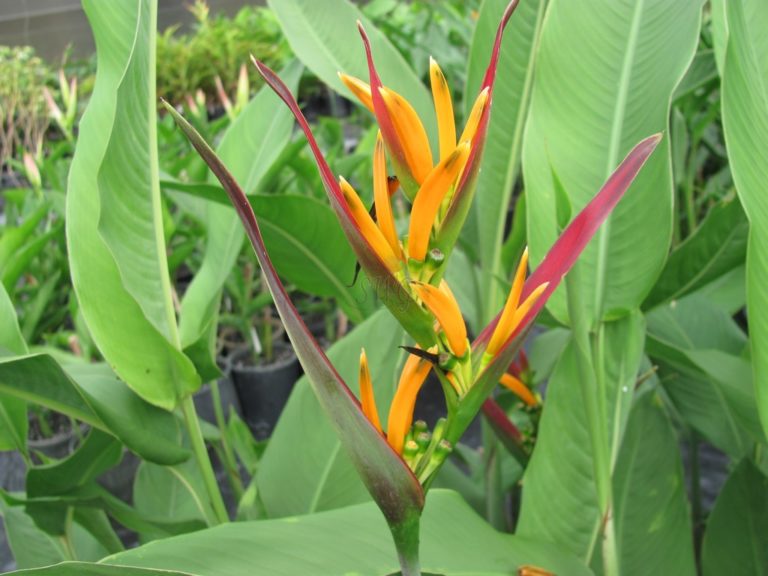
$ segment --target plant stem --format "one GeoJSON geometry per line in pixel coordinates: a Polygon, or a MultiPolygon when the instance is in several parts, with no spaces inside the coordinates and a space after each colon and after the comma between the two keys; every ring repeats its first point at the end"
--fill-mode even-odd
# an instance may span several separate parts
{"type": "Polygon", "coordinates": [[[421,576],[419,556],[419,531],[420,517],[417,515],[408,520],[406,520],[398,524],[390,524],[390,528],[396,548],[401,569],[401,576],[421,576]]]}
{"type": "Polygon", "coordinates": [[[221,434],[222,456],[222,461],[227,471],[231,486],[236,499],[239,501],[243,494],[244,488],[238,471],[238,467],[229,441],[229,437],[223,412],[219,387],[218,382],[215,380],[210,383],[214,411],[216,422],[221,434]]]}
{"type": "Polygon", "coordinates": [[[603,529],[602,554],[603,564],[603,572],[604,576],[616,576],[620,575],[619,566],[618,551],[615,534],[615,526],[613,520],[613,511],[611,508],[607,514],[603,529]]]}
{"type": "MultiPolygon", "coordinates": [[[[603,531],[602,549],[604,576],[618,576],[618,558],[612,518],[612,497],[610,444],[608,439],[607,416],[605,409],[605,399],[599,396],[604,393],[604,377],[601,366],[594,366],[593,358],[602,359],[602,353],[594,357],[590,337],[590,330],[579,293],[578,264],[565,278],[569,313],[579,375],[579,382],[581,389],[593,453],[593,471],[603,531]],[[599,378],[596,368],[600,371],[599,378]]],[[[602,343],[598,338],[597,345],[602,343]]]]}
{"type": "Polygon", "coordinates": [[[600,411],[599,389],[592,359],[592,353],[588,326],[578,288],[578,265],[566,277],[568,308],[571,324],[573,342],[575,346],[580,385],[592,444],[594,471],[599,507],[602,514],[608,512],[610,497],[610,463],[605,414],[600,411]]]}
{"type": "Polygon", "coordinates": [[[205,444],[192,396],[188,395],[180,402],[193,452],[197,461],[214,514],[218,523],[225,523],[229,521],[228,515],[222,498],[205,444]]]}

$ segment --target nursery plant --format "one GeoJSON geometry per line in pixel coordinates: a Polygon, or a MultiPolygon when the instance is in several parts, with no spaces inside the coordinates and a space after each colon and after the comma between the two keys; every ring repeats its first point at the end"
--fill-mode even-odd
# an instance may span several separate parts
{"type": "MultiPolygon", "coordinates": [[[[67,257],[80,321],[103,361],[30,346],[23,281],[0,285],[0,450],[16,449],[27,467],[25,492],[0,492],[0,510],[21,574],[105,574],[521,575],[760,574],[768,567],[764,387],[764,203],[760,193],[768,135],[765,43],[759,40],[768,12],[761,1],[484,0],[475,15],[450,2],[446,28],[453,35],[474,29],[465,70],[452,50],[444,70],[441,51],[401,54],[409,40],[368,17],[418,18],[420,8],[378,1],[361,8],[345,0],[268,0],[270,10],[297,59],[274,69],[257,58],[246,64],[265,84],[229,121],[211,124],[199,103],[159,108],[156,87],[156,0],[83,1],[97,44],[98,68],[94,91],[78,129],[66,197],[67,257]],[[268,443],[256,443],[240,418],[216,408],[215,424],[200,420],[192,396],[219,376],[215,342],[227,322],[249,330],[249,314],[276,309],[304,371],[268,443]],[[72,453],[60,459],[38,453],[26,440],[31,405],[69,416],[83,436],[72,453]],[[336,304],[354,329],[325,351],[299,312],[307,294],[336,304]],[[360,107],[349,119],[317,119],[297,96],[300,78],[307,72],[360,107]],[[700,445],[714,445],[728,460],[728,478],[714,505],[702,498],[700,445]],[[139,458],[131,499],[114,496],[101,478],[130,452],[139,458]],[[444,417],[422,420],[413,414],[432,380],[443,394],[444,417]],[[477,416],[483,418],[481,445],[466,434],[477,416]],[[140,546],[128,551],[121,538],[138,533],[140,546]],[[683,471],[680,442],[689,453],[688,476],[683,471]],[[344,135],[360,135],[351,155],[344,135]],[[190,283],[174,283],[184,269],[190,283]]],[[[36,212],[10,196],[2,242],[36,212]]]]}

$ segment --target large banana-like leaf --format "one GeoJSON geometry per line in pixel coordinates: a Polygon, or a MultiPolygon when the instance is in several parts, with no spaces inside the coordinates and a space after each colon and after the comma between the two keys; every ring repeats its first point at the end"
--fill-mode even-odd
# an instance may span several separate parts
{"type": "MultiPolygon", "coordinates": [[[[486,322],[501,308],[502,286],[498,281],[498,276],[504,276],[501,261],[502,240],[507,211],[514,185],[518,175],[523,132],[533,81],[537,44],[547,0],[522,1],[510,21],[499,55],[498,73],[494,88],[494,101],[489,121],[475,198],[466,226],[469,234],[461,234],[477,247],[483,271],[484,286],[482,320],[486,322]]],[[[508,2],[504,0],[485,0],[480,10],[473,38],[468,67],[464,106],[466,119],[473,103],[472,98],[480,86],[492,52],[494,33],[508,2]]]]}
{"type": "Polygon", "coordinates": [[[768,329],[768,222],[768,197],[765,192],[768,179],[768,165],[765,154],[768,147],[768,45],[765,41],[765,31],[768,26],[768,4],[759,0],[728,1],[713,12],[714,18],[726,18],[719,26],[727,35],[722,73],[722,101],[724,130],[729,160],[737,191],[750,223],[747,256],[747,297],[755,388],[758,407],[764,429],[768,430],[768,329]]]}
{"type": "MultiPolygon", "coordinates": [[[[163,568],[183,571],[202,576],[291,576],[300,574],[310,576],[338,576],[342,575],[381,576],[399,572],[385,527],[374,505],[368,503],[327,512],[290,518],[255,522],[240,522],[155,543],[149,546],[111,556],[102,561],[102,565],[163,568]]],[[[516,574],[525,566],[536,567],[558,575],[585,576],[591,573],[585,566],[553,545],[497,532],[475,513],[456,493],[434,489],[430,494],[430,505],[425,511],[422,535],[422,573],[450,576],[502,576],[516,574]]],[[[53,569],[40,576],[57,575],[53,569]]]]}
{"type": "Polygon", "coordinates": [[[673,574],[681,576],[693,576],[697,573],[694,559],[693,536],[681,459],[676,433],[658,398],[651,392],[647,392],[635,401],[615,468],[614,484],[614,519],[619,555],[618,562],[621,576],[648,576],[656,574],[673,574]]]}
{"type": "MultiPolygon", "coordinates": [[[[582,207],[629,148],[643,136],[667,129],[671,96],[693,58],[698,38],[702,1],[653,0],[619,1],[552,0],[545,18],[537,62],[530,113],[524,141],[523,167],[527,192],[529,241],[533,263],[539,261],[558,235],[556,180],[560,183],[574,214],[582,207]]],[[[664,262],[672,234],[672,181],[668,139],[664,139],[659,149],[582,257],[579,293],[584,295],[587,319],[591,321],[608,316],[616,317],[639,305],[651,287],[664,262]]],[[[561,321],[567,317],[564,291],[551,299],[549,308],[561,321]]]]}
{"type": "Polygon", "coordinates": [[[162,231],[155,134],[156,108],[154,89],[154,48],[156,3],[152,0],[131,0],[114,4],[85,0],[84,7],[94,32],[99,63],[94,91],[80,125],[80,135],[69,178],[66,219],[68,247],[73,282],[85,320],[98,347],[120,377],[145,400],[166,409],[173,409],[180,397],[196,389],[200,380],[190,360],[182,354],[172,304],[162,231]]]}

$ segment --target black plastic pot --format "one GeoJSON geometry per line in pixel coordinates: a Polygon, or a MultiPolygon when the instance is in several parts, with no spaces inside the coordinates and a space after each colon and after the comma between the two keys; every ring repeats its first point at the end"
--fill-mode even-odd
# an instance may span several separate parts
{"type": "Polygon", "coordinates": [[[256,440],[264,440],[270,436],[297,380],[303,373],[297,358],[287,345],[275,345],[276,356],[281,359],[269,365],[248,365],[245,361],[249,356],[243,352],[237,353],[232,358],[230,373],[231,379],[237,391],[244,418],[256,440]]]}
{"type": "MultiPolygon", "coordinates": [[[[224,419],[227,420],[231,411],[235,411],[237,414],[242,415],[239,398],[233,382],[231,378],[231,362],[227,359],[220,359],[218,363],[223,373],[217,382],[224,419]]],[[[193,399],[198,416],[210,423],[216,424],[213,396],[210,383],[206,383],[196,392],[193,399]]]]}

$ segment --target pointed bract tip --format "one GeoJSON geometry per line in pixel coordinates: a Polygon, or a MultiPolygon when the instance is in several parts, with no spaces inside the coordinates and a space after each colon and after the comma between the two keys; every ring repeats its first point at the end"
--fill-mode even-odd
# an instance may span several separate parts
{"type": "Polygon", "coordinates": [[[504,12],[501,22],[502,27],[506,25],[519,3],[519,0],[511,0],[507,6],[504,12]]]}

